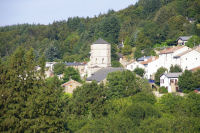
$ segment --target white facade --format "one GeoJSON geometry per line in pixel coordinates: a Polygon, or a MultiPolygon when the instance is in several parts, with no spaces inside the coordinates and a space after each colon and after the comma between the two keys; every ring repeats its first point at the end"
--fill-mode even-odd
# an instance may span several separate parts
{"type": "Polygon", "coordinates": [[[99,39],[91,45],[90,60],[90,62],[88,62],[86,70],[87,74],[87,77],[91,76],[93,73],[101,69],[102,68],[111,67],[111,45],[107,42],[102,39],[99,39]]]}
{"type": "Polygon", "coordinates": [[[136,61],[133,61],[133,62],[127,65],[126,68],[127,69],[131,71],[133,71],[137,68],[141,68],[145,69],[144,65],[143,65],[136,61]]]}
{"type": "Polygon", "coordinates": [[[176,92],[179,90],[178,83],[178,77],[182,74],[180,73],[171,73],[167,74],[163,74],[160,78],[160,85],[161,87],[165,87],[168,91],[169,93],[176,92]]]}
{"type": "Polygon", "coordinates": [[[145,68],[145,72],[144,77],[148,79],[154,79],[154,76],[157,71],[160,67],[159,59],[156,57],[151,57],[148,61],[140,62],[143,64],[145,68]]]}
{"type": "Polygon", "coordinates": [[[176,64],[180,66],[182,69],[183,70],[187,70],[185,69],[189,70],[194,68],[200,66],[200,53],[198,51],[194,50],[190,50],[186,51],[186,52],[179,55],[175,56],[176,64]]]}
{"type": "Polygon", "coordinates": [[[111,65],[111,45],[109,44],[93,44],[91,45],[91,49],[90,64],[91,66],[106,67],[110,67],[111,65]]]}
{"type": "Polygon", "coordinates": [[[163,67],[168,69],[169,70],[172,65],[176,65],[177,64],[177,60],[173,57],[176,56],[178,54],[179,54],[186,51],[190,49],[191,48],[189,48],[185,46],[176,46],[178,47],[174,47],[166,49],[162,51],[161,52],[159,55],[159,61],[160,67],[163,67]]]}

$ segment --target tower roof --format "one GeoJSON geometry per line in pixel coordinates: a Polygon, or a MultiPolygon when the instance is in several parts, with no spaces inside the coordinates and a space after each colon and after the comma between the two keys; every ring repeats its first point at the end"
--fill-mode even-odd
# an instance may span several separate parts
{"type": "Polygon", "coordinates": [[[100,38],[93,43],[94,44],[111,44],[107,42],[101,38],[100,38]]]}

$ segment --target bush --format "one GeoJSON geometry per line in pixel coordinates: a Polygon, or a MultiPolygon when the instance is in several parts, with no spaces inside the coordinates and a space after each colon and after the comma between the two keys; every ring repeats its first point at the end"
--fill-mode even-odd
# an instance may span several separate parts
{"type": "Polygon", "coordinates": [[[164,87],[160,87],[159,90],[160,93],[168,93],[168,90],[164,87]]]}
{"type": "Polygon", "coordinates": [[[144,76],[145,70],[141,68],[138,68],[134,69],[134,72],[138,75],[142,77],[144,76]]]}

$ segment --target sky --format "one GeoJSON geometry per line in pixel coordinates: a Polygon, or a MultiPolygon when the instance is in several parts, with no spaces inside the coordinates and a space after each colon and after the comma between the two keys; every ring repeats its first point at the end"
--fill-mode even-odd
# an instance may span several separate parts
{"type": "Polygon", "coordinates": [[[88,17],[86,16],[93,17],[94,15],[98,15],[97,16],[101,13],[107,13],[108,9],[112,9],[116,11],[123,9],[135,3],[138,0],[0,0],[0,26],[4,26],[16,24],[21,24],[25,23],[34,24],[48,24],[53,22],[54,21],[66,20],[70,17],[76,17],[74,16],[84,17],[88,17]]]}

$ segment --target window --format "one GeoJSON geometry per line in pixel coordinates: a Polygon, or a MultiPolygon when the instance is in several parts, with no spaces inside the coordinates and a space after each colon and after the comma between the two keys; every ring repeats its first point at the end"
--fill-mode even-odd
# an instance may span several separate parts
{"type": "Polygon", "coordinates": [[[187,58],[186,59],[187,61],[187,58]]]}
{"type": "Polygon", "coordinates": [[[170,79],[170,82],[171,84],[175,82],[174,81],[173,79],[170,79]]]}
{"type": "Polygon", "coordinates": [[[102,60],[102,64],[104,61],[104,57],[102,60]]]}
{"type": "Polygon", "coordinates": [[[175,85],[179,84],[178,83],[178,80],[176,78],[175,80],[175,85]]]}
{"type": "Polygon", "coordinates": [[[160,83],[164,84],[162,83],[164,83],[164,79],[160,79],[160,83]]]}

